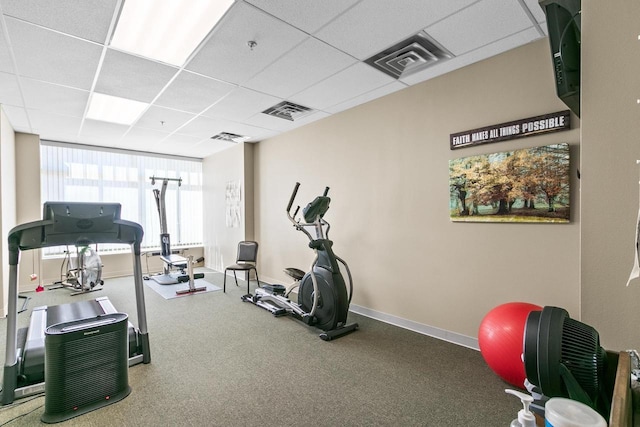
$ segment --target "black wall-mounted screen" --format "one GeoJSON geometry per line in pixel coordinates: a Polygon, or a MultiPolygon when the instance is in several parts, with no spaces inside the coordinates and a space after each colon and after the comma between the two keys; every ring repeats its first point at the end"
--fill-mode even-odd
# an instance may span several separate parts
{"type": "Polygon", "coordinates": [[[557,96],[580,118],[580,48],[581,26],[580,18],[581,0],[540,0],[539,3],[546,16],[547,26],[555,75],[557,96]]]}

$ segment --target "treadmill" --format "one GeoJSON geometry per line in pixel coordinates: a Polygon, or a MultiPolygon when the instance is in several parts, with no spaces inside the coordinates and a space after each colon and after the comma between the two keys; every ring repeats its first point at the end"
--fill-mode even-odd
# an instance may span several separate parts
{"type": "Polygon", "coordinates": [[[9,284],[5,362],[0,405],[10,404],[16,399],[44,392],[45,331],[47,327],[60,323],[93,318],[118,312],[107,297],[53,306],[37,307],[33,309],[28,328],[17,330],[18,299],[17,284],[19,256],[21,251],[61,245],[72,245],[81,246],[99,243],[111,243],[130,244],[132,251],[138,329],[129,322],[128,335],[128,345],[129,367],[142,362],[146,364],[151,362],[140,255],[143,230],[139,224],[121,219],[121,204],[113,203],[46,202],[43,207],[43,219],[16,226],[9,232],[9,284]]]}

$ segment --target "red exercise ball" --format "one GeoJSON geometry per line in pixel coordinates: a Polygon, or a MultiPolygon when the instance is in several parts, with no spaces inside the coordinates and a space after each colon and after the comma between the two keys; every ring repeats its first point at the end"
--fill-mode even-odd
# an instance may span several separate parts
{"type": "Polygon", "coordinates": [[[482,356],[490,368],[505,381],[523,390],[526,376],[522,359],[524,330],[527,318],[531,311],[539,311],[543,308],[533,304],[521,302],[511,302],[497,306],[486,314],[480,325],[478,335],[478,342],[482,356]]]}

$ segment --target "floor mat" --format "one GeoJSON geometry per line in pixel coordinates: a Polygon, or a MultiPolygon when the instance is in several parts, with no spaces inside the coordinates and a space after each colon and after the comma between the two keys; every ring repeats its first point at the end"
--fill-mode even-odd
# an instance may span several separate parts
{"type": "Polygon", "coordinates": [[[212,284],[203,279],[196,279],[193,283],[195,288],[205,287],[206,289],[202,291],[178,295],[176,292],[190,288],[188,282],[170,285],[161,285],[152,280],[145,280],[144,283],[150,288],[166,299],[170,299],[200,294],[222,290],[222,288],[212,284]]]}

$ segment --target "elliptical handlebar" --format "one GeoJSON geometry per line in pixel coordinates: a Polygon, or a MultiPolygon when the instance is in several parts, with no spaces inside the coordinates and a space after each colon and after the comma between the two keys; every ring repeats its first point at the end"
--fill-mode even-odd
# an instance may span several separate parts
{"type": "MultiPolygon", "coordinates": [[[[289,214],[295,198],[297,194],[300,184],[299,182],[296,182],[295,186],[286,209],[288,214],[289,214]]],[[[297,210],[300,208],[298,206],[298,208],[296,211],[297,214],[297,210]]],[[[292,216],[290,215],[289,215],[290,217],[292,216]]]]}
{"type": "Polygon", "coordinates": [[[300,209],[299,204],[296,208],[292,216],[291,210],[299,188],[301,183],[297,182],[296,183],[288,203],[286,211],[287,211],[287,215],[289,219],[293,224],[296,229],[304,232],[307,237],[311,240],[313,240],[313,238],[309,232],[303,228],[304,224],[300,224],[295,218],[298,213],[300,209]]]}

